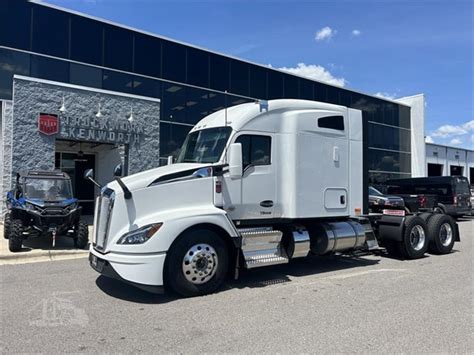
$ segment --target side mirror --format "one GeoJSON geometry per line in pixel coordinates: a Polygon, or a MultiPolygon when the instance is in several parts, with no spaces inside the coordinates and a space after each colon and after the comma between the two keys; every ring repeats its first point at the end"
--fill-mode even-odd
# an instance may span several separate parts
{"type": "Polygon", "coordinates": [[[99,188],[103,188],[102,187],[99,183],[94,180],[94,170],[92,169],[86,169],[84,173],[84,179],[91,181],[94,184],[99,188]]]}
{"type": "Polygon", "coordinates": [[[89,180],[94,178],[94,170],[92,169],[86,169],[84,173],[84,179],[89,180]]]}
{"type": "Polygon", "coordinates": [[[168,156],[167,159],[167,165],[169,165],[173,164],[173,159],[174,161],[173,156],[168,156]]]}
{"type": "Polygon", "coordinates": [[[122,176],[123,168],[121,163],[117,165],[116,165],[114,169],[114,176],[116,177],[120,177],[122,176]]]}
{"type": "Polygon", "coordinates": [[[229,164],[229,171],[231,179],[238,179],[242,177],[243,172],[243,168],[242,149],[241,143],[234,143],[229,146],[227,153],[227,160],[229,164]]]}

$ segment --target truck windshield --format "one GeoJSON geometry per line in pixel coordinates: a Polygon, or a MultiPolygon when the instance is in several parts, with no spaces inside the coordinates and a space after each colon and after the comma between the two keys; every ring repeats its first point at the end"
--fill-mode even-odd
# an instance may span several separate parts
{"type": "Polygon", "coordinates": [[[211,128],[193,132],[188,135],[183,145],[179,156],[177,160],[178,163],[184,163],[188,162],[197,163],[214,163],[218,161],[222,154],[232,130],[231,127],[219,127],[215,128],[211,128]]]}
{"type": "Polygon", "coordinates": [[[72,198],[72,193],[70,180],[64,179],[31,178],[26,178],[24,182],[23,189],[23,194],[25,198],[30,199],[37,199],[45,201],[57,201],[64,200],[72,198]]]}

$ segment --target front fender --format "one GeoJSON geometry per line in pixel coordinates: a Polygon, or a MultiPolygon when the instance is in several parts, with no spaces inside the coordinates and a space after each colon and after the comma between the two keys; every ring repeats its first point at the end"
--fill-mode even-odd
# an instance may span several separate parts
{"type": "Polygon", "coordinates": [[[205,209],[201,208],[192,208],[184,210],[157,213],[148,215],[144,218],[136,221],[139,226],[145,226],[154,223],[163,223],[162,227],[145,243],[137,245],[122,245],[116,244],[119,238],[130,230],[125,227],[115,235],[110,237],[114,239],[109,241],[107,251],[130,253],[148,253],[167,252],[176,238],[186,230],[194,226],[202,224],[210,224],[218,227],[225,231],[231,238],[239,238],[239,234],[225,212],[215,207],[205,209]]]}

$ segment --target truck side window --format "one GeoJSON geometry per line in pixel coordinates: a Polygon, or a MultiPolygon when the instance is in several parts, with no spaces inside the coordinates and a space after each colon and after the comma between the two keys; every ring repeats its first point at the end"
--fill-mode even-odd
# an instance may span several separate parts
{"type": "Polygon", "coordinates": [[[271,137],[267,136],[253,135],[241,135],[236,139],[235,143],[241,143],[242,147],[242,153],[244,168],[249,165],[271,165],[271,137]]]}
{"type": "Polygon", "coordinates": [[[326,116],[328,117],[323,117],[318,119],[318,127],[321,128],[326,128],[344,131],[344,120],[343,116],[326,116]]]}

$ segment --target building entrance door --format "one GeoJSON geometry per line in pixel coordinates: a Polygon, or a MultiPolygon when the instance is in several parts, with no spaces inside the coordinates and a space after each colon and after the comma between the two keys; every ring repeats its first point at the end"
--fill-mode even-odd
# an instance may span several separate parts
{"type": "Polygon", "coordinates": [[[95,188],[93,184],[83,179],[83,177],[85,170],[90,168],[94,169],[96,157],[95,154],[85,154],[81,152],[76,153],[62,152],[56,152],[56,168],[66,173],[71,177],[74,197],[78,199],[79,203],[82,207],[82,215],[92,215],[94,211],[95,188]]]}

